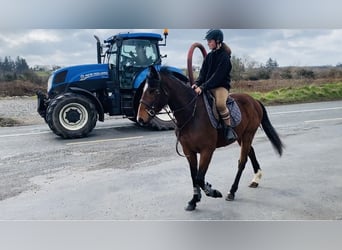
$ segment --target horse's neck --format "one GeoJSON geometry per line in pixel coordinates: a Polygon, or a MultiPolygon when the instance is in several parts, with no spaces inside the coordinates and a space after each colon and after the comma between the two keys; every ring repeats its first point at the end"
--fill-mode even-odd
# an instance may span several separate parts
{"type": "Polygon", "coordinates": [[[171,110],[174,111],[181,109],[181,108],[186,106],[195,96],[195,94],[193,90],[185,85],[181,83],[177,82],[173,82],[166,85],[169,98],[169,102],[168,104],[171,110]]]}
{"type": "Polygon", "coordinates": [[[178,83],[170,84],[168,86],[169,98],[169,102],[168,104],[170,108],[173,112],[176,119],[179,124],[181,124],[187,121],[190,117],[194,115],[194,113],[196,106],[197,97],[193,90],[185,85],[177,82],[178,83]]]}

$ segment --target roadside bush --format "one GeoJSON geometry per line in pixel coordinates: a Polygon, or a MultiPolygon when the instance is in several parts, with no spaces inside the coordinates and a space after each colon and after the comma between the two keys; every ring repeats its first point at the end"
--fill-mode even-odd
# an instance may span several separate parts
{"type": "Polygon", "coordinates": [[[291,79],[293,78],[291,70],[288,68],[284,69],[280,74],[280,77],[283,79],[291,79]]]}
{"type": "Polygon", "coordinates": [[[298,78],[310,79],[314,79],[315,77],[315,72],[314,74],[313,70],[303,69],[298,69],[296,72],[298,78]]]}
{"type": "Polygon", "coordinates": [[[31,96],[35,95],[36,91],[41,90],[41,91],[45,91],[46,90],[46,86],[34,84],[34,83],[26,81],[16,80],[17,81],[5,82],[1,82],[0,85],[0,96],[31,96]]]}

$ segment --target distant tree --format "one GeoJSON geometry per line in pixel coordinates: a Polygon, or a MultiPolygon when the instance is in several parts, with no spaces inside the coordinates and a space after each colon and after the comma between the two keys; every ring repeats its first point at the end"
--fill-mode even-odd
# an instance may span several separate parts
{"type": "Polygon", "coordinates": [[[18,74],[22,74],[28,71],[29,71],[29,67],[25,59],[18,56],[16,59],[15,64],[15,72],[18,74]]]}
{"type": "Polygon", "coordinates": [[[272,70],[278,67],[279,66],[276,60],[274,60],[271,58],[269,58],[266,62],[265,68],[266,67],[268,69],[272,70]]]}
{"type": "Polygon", "coordinates": [[[34,70],[30,69],[25,59],[18,56],[16,57],[15,61],[9,56],[5,56],[2,60],[0,57],[0,81],[4,81],[9,82],[16,80],[30,81],[30,82],[38,84],[41,84],[41,82],[46,80],[36,74],[34,70]]]}
{"type": "Polygon", "coordinates": [[[54,71],[61,68],[61,66],[55,65],[52,66],[52,71],[54,71]]]}
{"type": "Polygon", "coordinates": [[[4,72],[14,72],[15,70],[15,64],[11,58],[12,57],[5,56],[4,60],[2,62],[1,60],[0,66],[0,70],[4,72]]]}
{"type": "Polygon", "coordinates": [[[243,78],[243,74],[245,71],[245,66],[241,58],[235,57],[237,56],[232,56],[231,61],[232,65],[232,69],[231,74],[232,80],[238,81],[242,79],[243,78]]]}
{"type": "Polygon", "coordinates": [[[272,70],[266,66],[264,66],[262,65],[258,70],[257,75],[259,79],[270,79],[271,74],[272,70]]]}

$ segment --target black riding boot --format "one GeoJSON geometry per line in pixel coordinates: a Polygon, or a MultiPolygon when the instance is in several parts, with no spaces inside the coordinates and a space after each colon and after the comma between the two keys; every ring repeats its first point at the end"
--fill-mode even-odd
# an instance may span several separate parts
{"type": "Polygon", "coordinates": [[[237,140],[237,136],[234,130],[231,126],[229,126],[224,123],[223,122],[224,134],[225,138],[228,144],[232,143],[237,140]]]}
{"type": "Polygon", "coordinates": [[[221,120],[221,122],[223,129],[225,139],[228,144],[233,143],[237,138],[237,136],[235,132],[230,125],[230,116],[229,111],[227,108],[224,112],[220,112],[221,120]]]}

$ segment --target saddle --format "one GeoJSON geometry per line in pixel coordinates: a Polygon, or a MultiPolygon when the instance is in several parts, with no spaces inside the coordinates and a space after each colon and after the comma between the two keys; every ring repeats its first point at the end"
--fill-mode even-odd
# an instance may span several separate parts
{"type": "MultiPolygon", "coordinates": [[[[205,91],[203,94],[204,103],[210,120],[213,127],[217,129],[222,128],[222,125],[220,121],[220,117],[217,109],[216,108],[215,102],[215,98],[210,91],[205,91]]],[[[228,109],[230,113],[230,117],[231,127],[235,127],[238,126],[241,121],[241,112],[239,107],[235,100],[231,97],[229,96],[226,104],[228,109]]]]}

